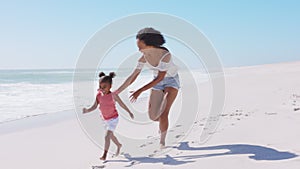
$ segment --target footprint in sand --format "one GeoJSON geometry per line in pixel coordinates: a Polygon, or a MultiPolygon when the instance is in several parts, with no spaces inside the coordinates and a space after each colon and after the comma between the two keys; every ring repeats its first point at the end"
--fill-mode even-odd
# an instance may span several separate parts
{"type": "Polygon", "coordinates": [[[243,112],[243,110],[239,109],[237,109],[236,112],[243,112]]]}
{"type": "Polygon", "coordinates": [[[150,155],[147,156],[149,157],[154,157],[154,154],[150,154],[150,155]]]}
{"type": "Polygon", "coordinates": [[[92,166],[92,169],[100,169],[105,168],[105,165],[100,165],[102,166],[92,166]]]}
{"type": "Polygon", "coordinates": [[[181,150],[180,152],[176,153],[176,155],[179,155],[183,153],[181,150]]]}
{"type": "Polygon", "coordinates": [[[300,95],[296,94],[294,94],[293,93],[292,98],[296,99],[300,99],[300,95]]]}
{"type": "Polygon", "coordinates": [[[147,156],[149,157],[154,157],[156,153],[160,152],[157,150],[156,150],[152,152],[154,153],[149,155],[147,156]]]}
{"type": "Polygon", "coordinates": [[[140,148],[147,147],[145,146],[150,145],[154,143],[151,141],[148,142],[139,146],[140,148]]]}
{"type": "Polygon", "coordinates": [[[183,137],[182,136],[182,135],[176,135],[175,138],[183,137]]]}
{"type": "Polygon", "coordinates": [[[277,113],[273,112],[265,112],[266,115],[277,115],[277,113]]]}
{"type": "Polygon", "coordinates": [[[295,111],[299,110],[298,105],[299,107],[299,102],[297,101],[300,101],[300,95],[296,94],[292,94],[290,97],[290,104],[294,107],[294,111],[295,111]]]}
{"type": "Polygon", "coordinates": [[[139,164],[139,162],[135,160],[134,160],[130,162],[130,165],[134,165],[139,164]]]}
{"type": "Polygon", "coordinates": [[[146,144],[143,144],[138,147],[142,147],[140,148],[145,147],[146,147],[146,144]]]}

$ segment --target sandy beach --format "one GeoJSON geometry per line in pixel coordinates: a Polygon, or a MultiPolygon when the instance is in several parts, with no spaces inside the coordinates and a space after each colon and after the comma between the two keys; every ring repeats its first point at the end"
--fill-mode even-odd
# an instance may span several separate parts
{"type": "MultiPolygon", "coordinates": [[[[200,101],[199,106],[200,112],[198,117],[195,121],[191,132],[180,135],[183,139],[175,145],[172,145],[167,153],[155,156],[146,153],[144,157],[135,157],[127,153],[125,144],[122,155],[113,158],[109,156],[105,163],[99,160],[102,150],[91,141],[82,130],[77,118],[75,111],[68,111],[37,116],[0,124],[0,169],[80,169],[103,168],[139,168],[143,169],[164,168],[181,168],[230,169],[276,169],[281,168],[298,169],[300,165],[300,132],[300,61],[274,64],[231,68],[225,68],[226,96],[224,112],[220,115],[221,119],[217,129],[206,143],[200,144],[199,139],[207,114],[211,97],[209,90],[209,82],[199,84],[200,101]]],[[[143,146],[158,146],[156,142],[143,146]]],[[[182,126],[176,124],[179,131],[182,126]]],[[[142,148],[139,144],[136,148],[142,148]]]]}

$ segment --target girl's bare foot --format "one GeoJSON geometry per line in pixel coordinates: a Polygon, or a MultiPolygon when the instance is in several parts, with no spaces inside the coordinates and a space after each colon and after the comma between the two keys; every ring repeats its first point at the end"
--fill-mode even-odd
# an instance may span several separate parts
{"type": "Polygon", "coordinates": [[[105,161],[107,156],[108,151],[106,150],[105,150],[102,157],[99,159],[105,161]]]}
{"type": "Polygon", "coordinates": [[[118,144],[120,145],[117,145],[117,150],[115,156],[118,156],[120,154],[120,150],[122,146],[122,144],[118,144]]]}
{"type": "Polygon", "coordinates": [[[105,161],[106,160],[106,156],[103,156],[99,159],[105,161]]]}

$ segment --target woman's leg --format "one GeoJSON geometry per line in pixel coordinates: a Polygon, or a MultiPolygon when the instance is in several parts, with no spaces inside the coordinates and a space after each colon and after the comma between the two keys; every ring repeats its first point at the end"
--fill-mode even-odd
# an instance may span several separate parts
{"type": "Polygon", "coordinates": [[[163,147],[165,144],[165,140],[167,132],[167,131],[169,124],[168,117],[170,109],[178,93],[178,90],[174,88],[170,87],[166,87],[164,91],[165,91],[166,95],[164,101],[165,99],[165,105],[161,115],[159,119],[159,125],[161,133],[160,143],[163,147]]]}
{"type": "Polygon", "coordinates": [[[156,90],[152,89],[149,101],[148,114],[150,119],[154,121],[159,121],[159,118],[161,114],[162,113],[161,108],[164,107],[164,103],[163,105],[162,103],[164,99],[164,92],[160,90],[156,90]]]}

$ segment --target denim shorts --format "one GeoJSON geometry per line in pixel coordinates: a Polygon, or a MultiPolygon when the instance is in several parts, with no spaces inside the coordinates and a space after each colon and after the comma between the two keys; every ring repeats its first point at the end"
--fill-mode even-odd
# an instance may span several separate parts
{"type": "Polygon", "coordinates": [[[180,83],[178,74],[173,77],[166,77],[161,81],[154,86],[153,87],[152,89],[157,90],[164,90],[166,86],[167,87],[172,87],[178,90],[180,87],[180,83]]]}

